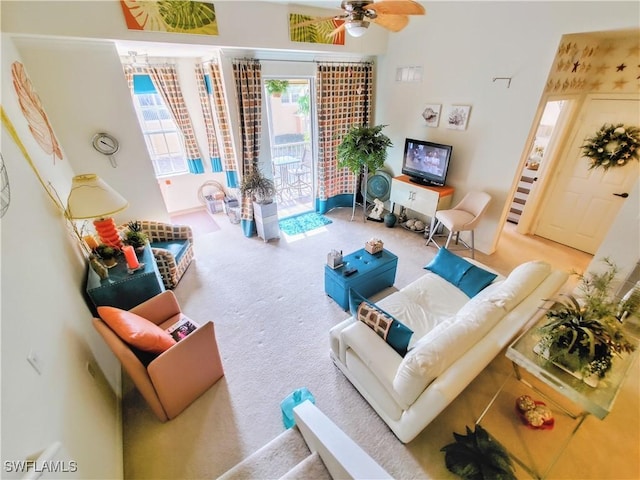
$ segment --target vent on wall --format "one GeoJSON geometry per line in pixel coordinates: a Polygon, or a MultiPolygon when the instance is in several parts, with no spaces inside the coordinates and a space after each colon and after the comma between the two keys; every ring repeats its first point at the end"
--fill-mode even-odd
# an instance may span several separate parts
{"type": "Polygon", "coordinates": [[[423,70],[423,66],[406,66],[404,67],[398,67],[396,71],[396,82],[402,82],[413,83],[422,82],[423,70]]]}

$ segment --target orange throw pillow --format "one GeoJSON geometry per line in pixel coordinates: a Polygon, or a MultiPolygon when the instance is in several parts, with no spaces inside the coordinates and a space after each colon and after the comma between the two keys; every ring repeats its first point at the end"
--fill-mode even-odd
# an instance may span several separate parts
{"type": "Polygon", "coordinates": [[[152,322],[138,315],[131,312],[113,307],[106,306],[102,306],[97,309],[100,316],[123,341],[141,350],[156,353],[161,353],[177,343],[167,332],[152,322]]]}

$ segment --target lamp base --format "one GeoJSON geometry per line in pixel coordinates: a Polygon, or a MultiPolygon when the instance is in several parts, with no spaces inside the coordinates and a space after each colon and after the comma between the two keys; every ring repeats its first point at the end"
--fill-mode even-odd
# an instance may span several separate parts
{"type": "Polygon", "coordinates": [[[102,243],[113,247],[122,250],[123,244],[115,224],[114,218],[105,218],[94,221],[94,226],[99,236],[102,243]]]}

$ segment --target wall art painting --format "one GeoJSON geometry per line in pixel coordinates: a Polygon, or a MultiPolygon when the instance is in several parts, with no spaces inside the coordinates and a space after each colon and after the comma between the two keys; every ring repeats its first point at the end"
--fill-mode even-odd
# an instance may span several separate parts
{"type": "Polygon", "coordinates": [[[298,14],[289,14],[289,28],[290,40],[293,42],[298,42],[339,45],[344,45],[345,41],[345,28],[335,31],[344,24],[344,20],[337,20],[333,18],[311,17],[313,16],[298,14]]]}
{"type": "Polygon", "coordinates": [[[164,1],[160,2],[144,0],[122,0],[120,1],[128,30],[158,31],[163,32],[208,35],[218,35],[218,26],[213,2],[195,1],[164,1]]]}
{"type": "Polygon", "coordinates": [[[422,112],[422,116],[425,121],[427,126],[432,127],[437,127],[439,123],[440,117],[441,108],[441,104],[427,104],[422,112]]]}
{"type": "Polygon", "coordinates": [[[471,106],[463,105],[452,105],[448,108],[446,116],[447,128],[452,129],[461,130],[465,130],[467,127],[471,106]]]}
{"type": "Polygon", "coordinates": [[[54,165],[57,159],[63,160],[63,154],[59,143],[55,134],[39,97],[35,91],[22,63],[15,61],[11,67],[12,78],[13,84],[22,113],[27,121],[31,133],[38,144],[46,154],[52,156],[54,165]]]}

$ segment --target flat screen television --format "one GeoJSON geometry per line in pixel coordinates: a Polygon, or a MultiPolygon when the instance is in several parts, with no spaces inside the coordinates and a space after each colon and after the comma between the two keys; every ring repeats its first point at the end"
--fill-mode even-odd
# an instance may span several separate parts
{"type": "Polygon", "coordinates": [[[445,184],[450,162],[453,147],[449,145],[440,144],[432,142],[406,138],[402,166],[402,173],[410,177],[410,180],[416,183],[431,186],[444,186],[445,184]]]}

